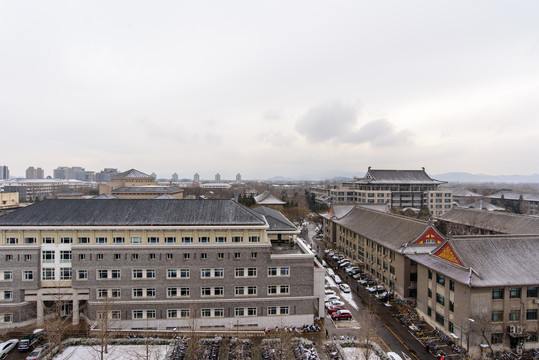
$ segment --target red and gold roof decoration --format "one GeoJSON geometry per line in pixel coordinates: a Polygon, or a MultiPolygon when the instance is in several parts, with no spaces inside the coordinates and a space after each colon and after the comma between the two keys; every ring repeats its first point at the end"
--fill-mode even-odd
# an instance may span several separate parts
{"type": "Polygon", "coordinates": [[[461,262],[452,248],[449,243],[450,242],[446,242],[443,246],[434,253],[434,255],[451,262],[464,267],[463,263],[461,262]]]}
{"type": "Polygon", "coordinates": [[[431,227],[430,227],[413,243],[416,244],[428,244],[441,243],[445,240],[431,227]]]}

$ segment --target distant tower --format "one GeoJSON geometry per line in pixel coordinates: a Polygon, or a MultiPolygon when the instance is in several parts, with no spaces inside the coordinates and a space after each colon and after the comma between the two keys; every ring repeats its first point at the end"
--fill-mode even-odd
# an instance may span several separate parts
{"type": "Polygon", "coordinates": [[[179,179],[179,177],[177,173],[173,173],[172,176],[172,181],[178,181],[179,179]]]}
{"type": "Polygon", "coordinates": [[[44,170],[42,168],[38,167],[36,170],[36,179],[44,179],[44,170]]]}
{"type": "Polygon", "coordinates": [[[215,182],[219,182],[221,181],[221,177],[219,173],[218,172],[215,176],[215,182]]]}
{"type": "Polygon", "coordinates": [[[199,183],[200,181],[200,175],[197,173],[195,173],[194,176],[194,182],[199,183]]]}
{"type": "Polygon", "coordinates": [[[241,175],[239,172],[236,176],[236,183],[240,183],[241,181],[241,175]]]}
{"type": "Polygon", "coordinates": [[[0,179],[9,179],[9,170],[7,166],[0,166],[0,179]]]}
{"type": "Polygon", "coordinates": [[[36,179],[36,169],[32,166],[30,166],[26,171],[26,179],[36,179]]]}

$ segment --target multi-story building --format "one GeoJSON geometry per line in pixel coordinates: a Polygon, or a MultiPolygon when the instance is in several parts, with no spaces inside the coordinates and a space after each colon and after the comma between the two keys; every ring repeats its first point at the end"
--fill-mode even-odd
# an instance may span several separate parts
{"type": "Polygon", "coordinates": [[[91,199],[87,200],[46,200],[0,217],[0,294],[0,322],[2,326],[16,326],[33,321],[42,322],[47,309],[56,301],[62,301],[67,313],[72,312],[74,324],[79,321],[79,313],[91,323],[105,314],[114,319],[114,327],[126,329],[148,328],[153,329],[192,328],[215,329],[254,328],[312,323],[314,316],[323,315],[324,269],[314,260],[314,254],[300,241],[274,247],[269,239],[270,221],[264,216],[231,200],[150,200],[91,199]]]}
{"type": "Polygon", "coordinates": [[[33,202],[39,200],[55,197],[58,193],[66,190],[66,189],[89,190],[94,190],[98,187],[96,183],[86,182],[70,179],[61,180],[43,179],[13,179],[8,181],[4,181],[2,184],[4,191],[9,192],[15,192],[19,193],[19,202],[33,202]]]}
{"type": "Polygon", "coordinates": [[[177,186],[161,186],[156,182],[154,177],[134,169],[133,169],[120,173],[110,175],[110,182],[99,184],[99,194],[108,194],[120,199],[152,199],[165,194],[173,197],[179,199],[183,198],[184,190],[177,186]]]}
{"type": "Polygon", "coordinates": [[[39,168],[33,168],[35,167],[31,166],[26,170],[26,179],[44,179],[44,171],[42,168],[38,167],[39,168]]]}
{"type": "Polygon", "coordinates": [[[408,258],[417,263],[417,279],[420,286],[417,296],[417,311],[432,326],[441,329],[455,338],[473,353],[480,353],[480,344],[488,345],[493,350],[523,346],[529,348],[538,347],[539,320],[538,316],[539,302],[538,292],[539,286],[539,235],[457,236],[439,245],[437,249],[429,253],[408,254],[408,258]]]}
{"type": "Polygon", "coordinates": [[[353,182],[344,183],[329,190],[333,204],[387,204],[392,208],[413,208],[420,209],[426,206],[433,215],[441,215],[452,208],[452,191],[439,189],[439,185],[446,182],[433,179],[427,175],[424,169],[420,170],[381,170],[369,168],[365,176],[360,179],[355,178],[353,182]]]}
{"type": "Polygon", "coordinates": [[[19,194],[15,192],[0,192],[0,209],[10,208],[14,208],[19,206],[19,194]]]}
{"type": "Polygon", "coordinates": [[[431,223],[424,221],[371,209],[359,205],[357,206],[333,206],[329,214],[323,214],[323,240],[333,248],[345,255],[354,263],[360,266],[375,279],[392,291],[400,298],[415,298],[418,289],[416,264],[405,256],[409,253],[428,253],[443,241],[443,237],[431,223]]]}
{"type": "Polygon", "coordinates": [[[539,215],[539,194],[534,194],[511,192],[503,191],[492,195],[488,197],[493,201],[495,201],[499,204],[507,204],[511,205],[514,209],[518,209],[518,212],[529,215],[539,215]]]}
{"type": "Polygon", "coordinates": [[[0,179],[9,179],[9,170],[7,166],[0,166],[0,179]]]}

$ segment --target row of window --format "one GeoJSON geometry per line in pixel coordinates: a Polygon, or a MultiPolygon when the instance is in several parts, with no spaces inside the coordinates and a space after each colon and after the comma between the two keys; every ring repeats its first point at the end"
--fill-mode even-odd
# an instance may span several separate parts
{"type": "MultiPolygon", "coordinates": [[[[492,299],[504,299],[505,292],[505,288],[496,288],[492,290],[492,299]]],[[[512,299],[517,298],[521,298],[521,296],[522,288],[518,287],[514,288],[509,288],[509,298],[512,299]]],[[[527,298],[537,298],[538,296],[538,288],[539,287],[536,286],[532,287],[527,287],[526,290],[526,294],[527,298]]]]}
{"type": "MultiPolygon", "coordinates": [[[[133,253],[128,257],[129,254],[125,254],[124,257],[120,252],[112,254],[114,260],[129,260],[127,259],[134,261],[139,260],[143,257],[138,253],[133,253]]],[[[92,261],[92,254],[78,254],[78,260],[83,261],[88,260],[92,261]]],[[[161,260],[161,254],[149,253],[148,256],[148,260],[161,260]]],[[[183,253],[182,256],[183,260],[188,260],[192,258],[197,258],[195,253],[193,257],[191,253],[183,253]]],[[[105,254],[99,253],[95,255],[95,259],[99,261],[105,260],[105,254]]],[[[199,254],[199,258],[203,260],[208,259],[208,253],[203,252],[199,254]]],[[[242,253],[240,252],[233,252],[233,259],[241,259],[242,253]]],[[[166,260],[174,260],[174,254],[170,253],[166,253],[165,255],[166,260]]],[[[225,259],[225,252],[218,252],[216,259],[225,259]]],[[[251,252],[250,254],[251,259],[258,259],[258,252],[251,252]]]]}
{"type": "MultiPolygon", "coordinates": [[[[259,309],[256,307],[236,307],[234,310],[234,317],[244,317],[248,316],[251,317],[258,316],[259,309]]],[[[157,319],[157,311],[152,309],[148,310],[132,310],[131,313],[132,319],[157,319]]],[[[166,315],[167,319],[189,318],[191,315],[190,309],[167,309],[166,315]]],[[[225,308],[203,308],[199,311],[202,318],[213,317],[224,317],[225,312],[225,308]]],[[[265,313],[269,316],[286,315],[290,315],[290,310],[289,306],[268,306],[265,313]]],[[[121,320],[121,310],[113,310],[107,313],[110,319],[121,320]]],[[[98,312],[97,314],[98,318],[104,318],[106,313],[104,312],[98,312]]],[[[6,319],[10,321],[3,321],[6,322],[12,322],[12,313],[11,316],[6,319]]]]}
{"type": "MultiPolygon", "coordinates": [[[[126,237],[112,237],[111,243],[116,244],[122,244],[126,243],[126,237]]],[[[53,237],[43,237],[41,241],[42,244],[55,244],[57,240],[53,237]]],[[[146,237],[146,243],[153,244],[160,243],[161,239],[160,237],[146,237]]],[[[73,244],[73,237],[61,237],[58,243],[65,244],[73,244]]],[[[106,244],[110,241],[108,237],[95,237],[95,243],[100,244],[106,244]]],[[[229,242],[226,236],[218,236],[213,238],[215,243],[225,243],[229,242]]],[[[244,236],[231,236],[230,242],[235,243],[240,243],[244,242],[244,236]]],[[[22,243],[27,244],[36,244],[38,240],[34,237],[25,237],[22,243]]],[[[77,237],[77,244],[90,244],[90,238],[88,237],[77,237]]],[[[210,243],[212,239],[208,236],[199,236],[197,239],[199,243],[210,243]]],[[[184,243],[194,243],[194,237],[185,236],[187,237],[181,237],[179,242],[184,243]]],[[[8,237],[6,240],[6,244],[19,244],[19,239],[16,237],[8,237]]],[[[134,244],[142,243],[142,237],[129,237],[129,243],[134,244]]],[[[177,243],[177,237],[163,237],[163,243],[177,243]]],[[[260,236],[248,236],[248,242],[252,243],[256,243],[260,242],[260,236]]]]}
{"type": "MultiPolygon", "coordinates": [[[[504,311],[502,310],[495,310],[497,311],[492,311],[492,322],[500,322],[504,321],[504,311]]],[[[538,309],[527,309],[526,312],[526,320],[538,320],[538,309]]],[[[518,321],[520,320],[521,312],[520,310],[510,310],[509,313],[509,321],[518,321]]]]}

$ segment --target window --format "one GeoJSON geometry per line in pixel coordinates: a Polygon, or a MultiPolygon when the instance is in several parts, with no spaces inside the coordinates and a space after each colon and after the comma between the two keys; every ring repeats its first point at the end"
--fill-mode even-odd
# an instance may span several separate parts
{"type": "Polygon", "coordinates": [[[235,277],[244,277],[245,275],[245,268],[236,268],[235,271],[235,277]]]}
{"type": "Polygon", "coordinates": [[[232,242],[234,243],[238,243],[243,242],[243,237],[241,236],[233,236],[232,238],[232,242]]]}
{"type": "Polygon", "coordinates": [[[256,259],[257,257],[257,252],[251,252],[251,257],[252,259],[256,259]]]}
{"type": "Polygon", "coordinates": [[[125,243],[125,238],[123,237],[113,237],[113,243],[117,244],[121,244],[125,243]]]}
{"type": "Polygon", "coordinates": [[[55,242],[53,237],[45,237],[43,238],[42,239],[42,243],[45,244],[54,244],[55,242]]]}
{"type": "Polygon", "coordinates": [[[23,281],[33,281],[34,279],[34,272],[31,270],[26,270],[24,271],[23,272],[23,281]]]}
{"type": "Polygon", "coordinates": [[[182,237],[181,242],[184,243],[193,243],[193,237],[182,237]]]}
{"type": "Polygon", "coordinates": [[[183,256],[184,260],[190,259],[190,254],[188,253],[184,253],[183,256]]]}
{"type": "Polygon", "coordinates": [[[215,240],[218,243],[226,243],[226,237],[222,236],[218,236],[220,237],[216,237],[215,240]]]}
{"type": "Polygon", "coordinates": [[[214,295],[217,296],[223,296],[224,294],[224,288],[222,287],[215,287],[214,290],[214,295]]]}
{"type": "Polygon", "coordinates": [[[442,304],[440,305],[445,305],[445,300],[444,296],[443,296],[438,293],[436,293],[436,299],[437,303],[442,304]]]}
{"type": "Polygon", "coordinates": [[[521,288],[510,288],[510,298],[521,298],[521,288]]]}
{"type": "Polygon", "coordinates": [[[43,268],[42,271],[42,280],[55,280],[55,269],[53,268],[43,268]]]}
{"type": "Polygon", "coordinates": [[[72,259],[72,252],[70,251],[66,251],[62,250],[61,252],[60,250],[60,262],[63,263],[71,263],[72,259]]]}
{"type": "Polygon", "coordinates": [[[120,274],[120,270],[112,270],[110,271],[111,273],[111,279],[119,279],[121,278],[120,274]]]}
{"type": "Polygon", "coordinates": [[[78,257],[79,260],[86,260],[87,256],[86,258],[86,254],[79,254],[78,257]]]}
{"type": "Polygon", "coordinates": [[[35,244],[36,242],[36,238],[30,237],[26,238],[24,240],[25,245],[26,244],[35,244]]]}
{"type": "Polygon", "coordinates": [[[538,309],[527,309],[526,314],[526,320],[537,320],[538,318],[538,309]]]}
{"type": "Polygon", "coordinates": [[[432,308],[431,307],[427,307],[427,314],[428,316],[432,316],[432,308]]]}
{"type": "Polygon", "coordinates": [[[201,259],[207,259],[207,253],[201,253],[200,256],[201,259]]]}
{"type": "Polygon", "coordinates": [[[217,258],[220,259],[224,259],[224,253],[220,252],[217,254],[217,258]]]}
{"type": "Polygon", "coordinates": [[[503,299],[504,297],[504,289],[502,288],[496,288],[492,290],[492,299],[503,299]]]}
{"type": "Polygon", "coordinates": [[[241,253],[237,252],[235,252],[234,255],[234,259],[239,259],[241,257],[241,253]]]}
{"type": "Polygon", "coordinates": [[[121,254],[117,253],[115,253],[114,256],[114,260],[121,260],[121,254]]]}
{"type": "Polygon", "coordinates": [[[210,238],[206,236],[201,236],[203,237],[199,237],[198,240],[199,243],[208,243],[210,242],[210,238]]]}
{"type": "Polygon", "coordinates": [[[130,243],[134,244],[138,243],[142,243],[142,241],[141,237],[131,237],[130,239],[130,243]]]}
{"type": "Polygon", "coordinates": [[[176,237],[165,237],[164,240],[165,243],[176,243],[176,237]]]}
{"type": "Polygon", "coordinates": [[[9,254],[5,255],[5,261],[13,261],[13,256],[14,255],[9,254]]]}
{"type": "Polygon", "coordinates": [[[178,318],[178,310],[176,309],[168,309],[167,312],[167,318],[169,319],[173,319],[178,318]]]}
{"type": "Polygon", "coordinates": [[[107,279],[108,277],[108,270],[97,270],[97,279],[107,279]]]}
{"type": "Polygon", "coordinates": [[[235,308],[235,316],[245,316],[245,308],[235,308]]]}
{"type": "Polygon", "coordinates": [[[503,333],[492,333],[491,336],[491,344],[499,344],[503,343],[503,333]]]}
{"type": "Polygon", "coordinates": [[[455,302],[451,301],[449,303],[449,310],[452,312],[454,312],[454,303],[455,302]]]}
{"type": "Polygon", "coordinates": [[[288,315],[289,313],[289,307],[287,306],[282,306],[284,307],[280,307],[280,313],[278,314],[283,315],[288,315]]]}
{"type": "Polygon", "coordinates": [[[495,322],[499,322],[503,321],[503,311],[499,310],[495,311],[492,311],[492,321],[495,322]]]}
{"type": "Polygon", "coordinates": [[[132,274],[133,279],[143,279],[143,270],[141,269],[133,269],[132,274]]]}
{"type": "Polygon", "coordinates": [[[48,251],[48,250],[42,252],[42,262],[45,263],[54,263],[55,259],[55,252],[53,251],[48,251]]]}
{"type": "Polygon", "coordinates": [[[219,278],[225,277],[224,276],[224,269],[222,268],[216,268],[218,269],[214,269],[214,277],[219,278]]]}
{"type": "Polygon", "coordinates": [[[6,290],[4,291],[3,300],[12,300],[13,298],[13,291],[9,290],[6,290]]]}
{"type": "Polygon", "coordinates": [[[289,285],[280,285],[280,293],[283,294],[288,294],[289,292],[289,285]]]}
{"type": "Polygon", "coordinates": [[[436,322],[437,322],[442,325],[444,325],[445,321],[445,320],[444,316],[443,316],[437,312],[436,312],[435,316],[436,322]]]}
{"type": "Polygon", "coordinates": [[[147,240],[148,243],[159,243],[159,237],[148,237],[147,240]]]}
{"type": "Polygon", "coordinates": [[[88,278],[88,271],[86,270],[78,270],[77,276],[78,280],[87,280],[88,278]]]}
{"type": "Polygon", "coordinates": [[[132,313],[132,318],[135,319],[143,319],[144,317],[144,311],[142,310],[133,310],[132,313]]]}
{"type": "Polygon", "coordinates": [[[11,313],[3,313],[5,314],[1,314],[0,321],[0,322],[7,323],[12,323],[13,321],[13,314],[11,313]]]}
{"type": "Polygon", "coordinates": [[[108,239],[105,237],[96,237],[95,242],[98,244],[104,244],[108,242],[108,239]]]}
{"type": "Polygon", "coordinates": [[[433,274],[432,270],[428,270],[428,279],[432,279],[433,278],[433,274]]]}
{"type": "Polygon", "coordinates": [[[72,278],[72,269],[70,268],[60,268],[60,280],[71,280],[72,278]]]}
{"type": "Polygon", "coordinates": [[[449,287],[451,291],[454,291],[455,289],[455,284],[453,280],[450,280],[449,283],[449,287]]]}
{"type": "Polygon", "coordinates": [[[269,306],[267,309],[267,315],[276,315],[277,313],[277,307],[275,306],[269,306]]]}
{"type": "Polygon", "coordinates": [[[156,258],[156,254],[154,253],[150,253],[148,256],[149,260],[155,260],[156,258]]]}
{"type": "Polygon", "coordinates": [[[527,287],[527,298],[534,298],[538,297],[538,287],[527,287]]]}
{"type": "Polygon", "coordinates": [[[520,310],[510,310],[509,315],[509,321],[519,321],[520,319],[520,310]]]}
{"type": "Polygon", "coordinates": [[[212,273],[211,269],[201,269],[201,278],[207,278],[211,277],[212,273]]]}
{"type": "Polygon", "coordinates": [[[442,274],[437,274],[436,277],[436,282],[441,285],[445,285],[445,276],[441,275],[442,274]]]}
{"type": "Polygon", "coordinates": [[[201,310],[201,317],[223,317],[224,315],[224,309],[222,308],[208,309],[210,308],[204,308],[202,309],[201,310]]]}
{"type": "Polygon", "coordinates": [[[89,242],[89,237],[79,237],[78,239],[78,243],[81,244],[88,244],[89,242]]]}
{"type": "Polygon", "coordinates": [[[257,268],[253,267],[249,267],[251,268],[247,268],[247,276],[250,277],[256,277],[257,275],[257,268]]]}
{"type": "Polygon", "coordinates": [[[97,254],[96,256],[97,260],[103,260],[104,258],[104,254],[100,253],[102,254],[97,254]]]}
{"type": "Polygon", "coordinates": [[[61,237],[60,239],[60,243],[65,244],[71,244],[73,241],[74,240],[70,237],[61,237]]]}
{"type": "Polygon", "coordinates": [[[167,279],[176,278],[177,278],[178,273],[177,269],[167,269],[167,279]]]}
{"type": "Polygon", "coordinates": [[[260,242],[260,237],[258,236],[249,236],[249,242],[253,243],[257,243],[260,242]]]}
{"type": "Polygon", "coordinates": [[[180,269],[180,278],[190,278],[190,270],[188,269],[180,269]]]}
{"type": "Polygon", "coordinates": [[[278,275],[283,276],[289,276],[290,270],[290,268],[288,267],[281,267],[280,270],[280,274],[278,275]]]}
{"type": "Polygon", "coordinates": [[[202,287],[201,290],[201,296],[211,296],[211,288],[207,287],[202,287]]]}
{"type": "Polygon", "coordinates": [[[415,282],[417,281],[417,273],[410,273],[410,281],[415,282]]]}
{"type": "Polygon", "coordinates": [[[454,325],[450,320],[448,323],[448,328],[451,333],[455,332],[454,331],[454,325]]]}
{"type": "Polygon", "coordinates": [[[139,259],[139,255],[138,253],[136,254],[131,254],[131,260],[137,260],[139,259]]]}
{"type": "Polygon", "coordinates": [[[167,253],[166,255],[166,259],[168,260],[172,260],[173,258],[173,254],[171,253],[167,253]]]}

